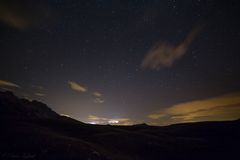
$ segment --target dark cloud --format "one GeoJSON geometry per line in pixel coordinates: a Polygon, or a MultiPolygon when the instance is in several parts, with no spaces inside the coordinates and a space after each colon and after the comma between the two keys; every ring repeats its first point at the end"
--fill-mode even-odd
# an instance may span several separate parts
{"type": "Polygon", "coordinates": [[[1,22],[11,27],[21,30],[39,26],[44,23],[44,25],[49,24],[49,22],[55,21],[54,20],[54,15],[52,11],[52,7],[51,10],[48,5],[47,5],[41,1],[36,1],[36,5],[32,5],[32,1],[30,0],[20,0],[22,1],[16,0],[11,0],[3,1],[5,0],[0,0],[0,22],[1,22]]]}

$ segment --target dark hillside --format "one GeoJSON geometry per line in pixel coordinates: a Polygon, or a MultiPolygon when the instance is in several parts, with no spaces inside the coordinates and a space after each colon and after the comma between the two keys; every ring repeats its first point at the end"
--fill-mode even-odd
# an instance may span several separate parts
{"type": "Polygon", "coordinates": [[[240,126],[240,120],[220,122],[206,122],[179,124],[163,127],[149,126],[145,124],[130,126],[91,125],[83,123],[67,117],[60,116],[46,105],[40,102],[19,99],[10,92],[0,92],[0,115],[1,113],[0,153],[1,159],[38,159],[42,160],[49,159],[60,159],[113,160],[130,160],[134,159],[138,160],[147,159],[177,160],[196,159],[237,159],[239,158],[240,126]]]}

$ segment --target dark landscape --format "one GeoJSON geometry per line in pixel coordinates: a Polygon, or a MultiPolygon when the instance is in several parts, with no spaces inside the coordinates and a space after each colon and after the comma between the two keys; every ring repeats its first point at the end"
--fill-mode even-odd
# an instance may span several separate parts
{"type": "Polygon", "coordinates": [[[10,92],[0,92],[0,112],[1,116],[0,153],[1,159],[37,159],[41,160],[48,159],[71,159],[94,160],[142,160],[146,159],[153,160],[157,159],[161,160],[212,159],[239,159],[240,125],[240,120],[216,122],[206,122],[178,124],[160,127],[143,124],[127,126],[93,125],[83,123],[73,119],[59,115],[53,111],[46,105],[37,101],[29,101],[25,99],[20,99],[10,92]]]}
{"type": "Polygon", "coordinates": [[[0,160],[236,160],[240,160],[240,36],[240,0],[0,0],[0,156],[0,160]]]}

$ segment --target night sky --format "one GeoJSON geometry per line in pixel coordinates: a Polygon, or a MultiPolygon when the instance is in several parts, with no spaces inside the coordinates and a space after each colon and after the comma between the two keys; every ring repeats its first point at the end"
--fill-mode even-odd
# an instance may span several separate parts
{"type": "Polygon", "coordinates": [[[240,118],[240,29],[240,13],[238,0],[95,0],[50,0],[46,1],[18,0],[0,0],[0,90],[10,90],[20,97],[42,101],[58,113],[70,116],[81,121],[94,124],[127,124],[147,123],[153,125],[163,125],[175,123],[215,120],[228,120],[240,118]]]}

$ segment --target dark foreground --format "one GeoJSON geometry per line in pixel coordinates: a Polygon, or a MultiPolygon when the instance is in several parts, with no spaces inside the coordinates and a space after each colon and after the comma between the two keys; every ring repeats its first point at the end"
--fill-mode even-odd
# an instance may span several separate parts
{"type": "Polygon", "coordinates": [[[85,124],[70,118],[60,116],[45,105],[36,101],[31,102],[23,99],[19,99],[9,92],[0,92],[0,123],[1,127],[0,136],[0,159],[24,159],[55,160],[64,159],[69,160],[73,159],[84,160],[173,160],[199,160],[240,159],[240,120],[221,122],[205,122],[173,125],[164,127],[157,127],[145,125],[146,124],[131,126],[101,126],[85,124]]]}

